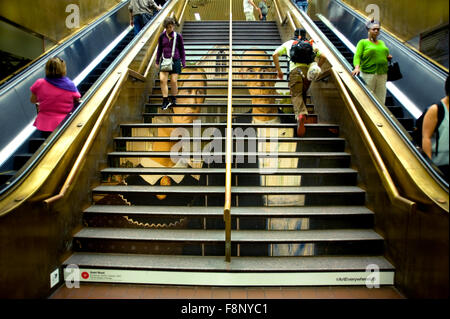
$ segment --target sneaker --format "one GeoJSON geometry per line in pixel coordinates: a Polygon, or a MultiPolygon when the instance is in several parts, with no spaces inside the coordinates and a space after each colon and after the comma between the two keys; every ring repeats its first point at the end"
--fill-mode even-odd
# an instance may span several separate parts
{"type": "Polygon", "coordinates": [[[175,106],[176,104],[176,97],[175,96],[171,96],[170,99],[172,106],[175,106]]]}
{"type": "Polygon", "coordinates": [[[162,110],[166,110],[172,105],[172,101],[171,103],[168,98],[163,98],[163,102],[161,108],[162,110]]]}
{"type": "Polygon", "coordinates": [[[305,127],[306,115],[302,114],[298,116],[297,136],[298,137],[303,137],[305,135],[306,131],[305,127]]]}

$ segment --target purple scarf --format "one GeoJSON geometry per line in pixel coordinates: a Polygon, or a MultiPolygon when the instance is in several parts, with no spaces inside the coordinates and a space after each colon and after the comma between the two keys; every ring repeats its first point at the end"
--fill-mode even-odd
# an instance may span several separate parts
{"type": "Polygon", "coordinates": [[[78,91],[75,85],[68,77],[64,76],[65,77],[55,78],[51,78],[45,77],[45,80],[52,85],[64,90],[66,90],[72,92],[78,92],[78,91]]]}

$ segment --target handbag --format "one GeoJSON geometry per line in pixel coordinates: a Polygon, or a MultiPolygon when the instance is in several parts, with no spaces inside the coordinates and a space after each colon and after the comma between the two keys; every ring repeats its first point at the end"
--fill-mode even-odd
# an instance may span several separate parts
{"type": "Polygon", "coordinates": [[[388,70],[387,76],[388,75],[387,81],[396,81],[403,78],[403,76],[402,76],[398,62],[393,62],[389,61],[388,70]]]}
{"type": "Polygon", "coordinates": [[[160,66],[160,71],[165,72],[169,72],[173,70],[173,56],[175,51],[176,39],[176,32],[174,32],[174,38],[171,56],[170,58],[164,58],[164,56],[162,53],[162,60],[160,66]]]}

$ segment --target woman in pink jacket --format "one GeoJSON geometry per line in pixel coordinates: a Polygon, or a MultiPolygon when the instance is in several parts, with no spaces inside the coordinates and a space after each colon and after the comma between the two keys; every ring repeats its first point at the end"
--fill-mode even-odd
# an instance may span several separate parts
{"type": "Polygon", "coordinates": [[[37,108],[38,113],[34,125],[45,137],[49,136],[67,115],[79,102],[81,96],[75,85],[66,75],[66,65],[64,61],[57,56],[48,60],[46,67],[46,77],[38,79],[31,87],[31,102],[38,105],[37,108]]]}

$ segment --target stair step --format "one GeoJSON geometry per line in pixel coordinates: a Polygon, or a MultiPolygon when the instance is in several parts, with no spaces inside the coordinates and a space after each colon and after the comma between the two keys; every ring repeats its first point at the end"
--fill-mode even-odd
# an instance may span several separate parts
{"type": "MultiPolygon", "coordinates": [[[[257,168],[232,168],[231,172],[235,175],[246,175],[250,174],[269,175],[289,175],[328,174],[353,175],[358,172],[349,168],[280,168],[275,169],[257,168]]],[[[225,168],[149,168],[139,167],[141,168],[106,168],[101,171],[104,174],[124,174],[129,175],[133,174],[146,175],[158,175],[165,174],[169,175],[184,174],[191,174],[195,175],[204,174],[225,174],[225,168]]]]}
{"type": "Polygon", "coordinates": [[[164,256],[144,255],[83,253],[77,252],[70,257],[62,264],[66,266],[72,264],[79,265],[80,267],[107,268],[142,269],[182,271],[212,271],[235,272],[271,272],[276,271],[291,272],[295,271],[308,272],[329,271],[333,272],[340,271],[365,271],[368,265],[377,265],[380,271],[393,271],[394,267],[382,256],[336,256],[330,257],[326,256],[316,257],[237,257],[232,259],[230,263],[224,262],[224,258],[219,256],[180,256],[170,255],[164,256]]]}
{"type": "MultiPolygon", "coordinates": [[[[219,40],[211,41],[191,39],[186,39],[184,42],[185,47],[194,46],[208,46],[208,49],[215,45],[229,45],[229,41],[225,40],[221,41],[219,40]]],[[[251,42],[253,46],[263,45],[264,46],[268,46],[273,50],[282,44],[281,40],[277,41],[261,40],[256,40],[251,42]]],[[[248,39],[244,39],[240,40],[233,40],[233,47],[239,46],[243,46],[248,47],[249,41],[248,39]]],[[[191,48],[185,48],[187,51],[191,48]]],[[[267,50],[266,48],[262,50],[267,50]]]]}
{"type": "MultiPolygon", "coordinates": [[[[256,86],[238,86],[236,85],[231,88],[234,90],[245,90],[249,89],[264,90],[289,90],[289,87],[285,86],[262,86],[264,87],[256,86]]],[[[199,89],[208,90],[227,90],[228,86],[224,85],[218,86],[220,85],[193,86],[189,86],[189,84],[186,85],[181,87],[179,87],[179,90],[199,89]]],[[[158,86],[156,86],[152,89],[155,91],[160,91],[162,87],[158,86]]],[[[254,80],[251,82],[255,82],[254,80]]],[[[198,78],[197,81],[198,83],[198,78]]]]}
{"type": "MultiPolygon", "coordinates": [[[[140,228],[130,221],[137,221],[149,225],[153,225],[152,228],[159,228],[155,225],[169,224],[181,219],[189,218],[190,223],[181,228],[200,228],[215,229],[224,229],[223,214],[223,206],[171,206],[127,205],[100,205],[96,204],[86,209],[83,216],[84,224],[90,227],[107,227],[140,228]]],[[[255,229],[255,219],[259,224],[263,219],[278,218],[288,219],[308,218],[308,230],[329,229],[364,229],[373,228],[374,220],[373,212],[362,206],[347,207],[341,206],[295,207],[231,207],[231,229],[237,229],[237,219],[240,219],[239,229],[255,229]]]]}
{"type": "MultiPolygon", "coordinates": [[[[201,127],[209,127],[224,128],[228,125],[225,123],[205,123],[201,122],[201,124],[189,123],[143,123],[121,124],[120,127],[123,128],[147,128],[170,127],[196,127],[201,125],[201,127]]],[[[237,123],[233,123],[233,127],[242,127],[265,128],[296,128],[298,124],[294,123],[237,123]]],[[[337,129],[340,127],[338,125],[325,123],[316,123],[312,124],[305,124],[306,128],[315,129],[337,129]]]]}
{"type": "MultiPolygon", "coordinates": [[[[114,253],[141,254],[148,253],[156,255],[180,255],[180,248],[184,255],[204,255],[219,255],[223,256],[225,236],[224,230],[161,229],[116,228],[98,227],[87,227],[79,231],[74,237],[73,247],[75,251],[114,253]]],[[[348,255],[352,256],[361,255],[378,255],[382,253],[383,247],[383,238],[371,229],[337,229],[333,230],[291,230],[287,231],[273,230],[231,230],[232,248],[232,255],[237,257],[237,251],[242,256],[267,256],[270,248],[274,245],[291,244],[312,244],[314,248],[310,255],[317,256],[348,255]]]]}
{"type": "MultiPolygon", "coordinates": [[[[300,231],[292,230],[287,231],[277,230],[231,230],[232,243],[314,243],[327,242],[331,243],[355,241],[356,242],[379,241],[383,241],[382,237],[374,231],[369,229],[341,229],[337,230],[304,230],[300,231]]],[[[222,230],[195,230],[173,229],[134,229],[86,227],[79,231],[74,237],[75,240],[88,239],[119,240],[150,241],[181,242],[187,242],[216,243],[225,241],[225,232],[222,230]]]]}
{"type": "MultiPolygon", "coordinates": [[[[228,113],[152,113],[146,112],[148,113],[143,113],[143,116],[149,116],[153,117],[158,116],[156,117],[163,116],[185,116],[206,117],[210,116],[217,117],[226,117],[228,113]]],[[[273,117],[290,117],[294,118],[295,114],[291,113],[233,113],[233,117],[243,116],[250,117],[256,116],[273,117]]],[[[313,117],[317,117],[317,115],[311,114],[308,116],[313,117]]]]}
{"type": "MultiPolygon", "coordinates": [[[[327,206],[307,207],[304,206],[300,207],[231,207],[231,215],[234,217],[288,217],[310,217],[345,216],[374,216],[372,211],[363,206],[327,206]]],[[[197,206],[182,207],[176,206],[147,206],[143,205],[138,206],[116,205],[92,205],[83,212],[86,214],[106,214],[129,215],[144,215],[178,217],[184,216],[223,217],[223,206],[209,206],[211,207],[197,206]]]]}
{"type": "MultiPolygon", "coordinates": [[[[301,159],[321,157],[338,158],[346,158],[350,156],[350,153],[340,152],[233,152],[233,158],[257,158],[261,159],[266,158],[299,158],[301,159]]],[[[128,158],[136,157],[140,158],[159,157],[173,157],[178,159],[181,158],[200,158],[212,155],[216,157],[223,157],[227,154],[224,152],[215,151],[210,154],[206,152],[189,152],[185,151],[180,153],[168,151],[128,151],[124,152],[112,152],[108,153],[108,157],[113,158],[117,157],[128,158]]]]}
{"type": "Polygon", "coordinates": [[[43,138],[31,138],[27,141],[29,141],[29,150],[28,148],[29,153],[33,153],[34,154],[45,141],[47,139],[43,138]]]}
{"type": "MultiPolygon", "coordinates": [[[[200,80],[203,82],[226,82],[229,80],[226,78],[209,78],[211,79],[206,79],[200,80]]],[[[270,82],[285,83],[289,82],[287,80],[271,79],[264,79],[264,82],[270,82]]],[[[179,77],[178,82],[199,82],[199,80],[197,79],[192,79],[180,78],[179,77]]],[[[253,79],[237,79],[232,81],[247,82],[255,82],[255,80],[253,79]]],[[[156,80],[156,83],[160,83],[160,80],[156,80]]]]}
{"type": "MultiPolygon", "coordinates": [[[[285,143],[289,142],[298,144],[298,149],[304,152],[343,152],[345,148],[345,139],[339,138],[299,138],[295,137],[289,138],[285,138],[269,139],[261,137],[234,137],[232,143],[235,145],[240,145],[244,147],[244,149],[250,149],[250,146],[254,146],[256,150],[256,143],[264,142],[265,143],[285,143]]],[[[133,142],[133,147],[140,147],[136,149],[144,150],[148,148],[147,142],[160,142],[165,141],[167,142],[200,143],[202,144],[196,144],[203,149],[206,143],[210,143],[213,139],[216,143],[225,143],[225,137],[216,137],[212,136],[208,137],[192,137],[180,138],[182,137],[172,138],[170,136],[162,137],[118,137],[114,139],[116,146],[116,151],[126,151],[132,147],[127,145],[127,142],[133,142]]]]}
{"type": "MultiPolygon", "coordinates": [[[[270,69],[274,68],[274,65],[269,65],[265,64],[259,65],[251,65],[243,64],[239,65],[233,64],[232,67],[233,69],[252,68],[258,68],[265,69],[270,68],[270,69]]],[[[187,74],[188,72],[189,74],[188,69],[201,67],[214,68],[224,68],[224,67],[228,68],[228,65],[220,65],[216,64],[214,65],[210,65],[204,64],[206,65],[186,65],[185,70],[187,71],[182,74],[187,74]]],[[[248,73],[243,73],[246,74],[277,74],[274,72],[246,72],[248,73]]],[[[280,68],[283,69],[288,68],[288,65],[280,64],[280,68]]],[[[249,62],[251,61],[245,60],[241,60],[238,62],[249,62]]],[[[260,81],[259,79],[255,79],[254,81],[260,81]]],[[[259,60],[259,62],[263,62],[263,60],[259,60]]],[[[243,74],[240,71],[239,74],[243,74]]],[[[269,59],[268,62],[270,62],[269,59]]]]}
{"type": "Polygon", "coordinates": [[[0,172],[0,185],[2,185],[8,182],[11,178],[15,176],[17,172],[16,170],[10,170],[8,171],[4,171],[0,172]]]}
{"type": "MultiPolygon", "coordinates": [[[[163,137],[155,136],[134,136],[132,137],[117,137],[113,139],[117,142],[141,142],[164,141],[170,141],[174,142],[179,141],[203,141],[207,142],[213,140],[226,140],[226,137],[216,137],[212,136],[202,137],[171,137],[167,136],[163,137]]],[[[290,137],[278,137],[275,141],[280,142],[313,143],[326,143],[341,144],[345,144],[345,139],[337,137],[330,138],[326,138],[290,137]]],[[[269,138],[261,137],[237,137],[233,136],[233,141],[250,141],[267,142],[271,140],[269,138]]]]}
{"type": "MultiPolygon", "coordinates": [[[[263,107],[272,108],[276,107],[277,108],[282,108],[291,107],[294,105],[290,104],[262,104],[236,103],[236,102],[231,105],[234,107],[246,107],[250,108],[256,107],[260,108],[263,107]]],[[[205,107],[221,107],[225,108],[227,107],[227,103],[202,103],[204,104],[195,105],[196,109],[198,107],[202,108],[205,107]]],[[[152,107],[156,107],[160,108],[161,107],[161,103],[146,103],[145,106],[152,107]]],[[[189,107],[193,104],[189,104],[177,103],[177,106],[182,107],[189,107]]],[[[313,108],[315,106],[312,104],[307,104],[308,109],[309,108],[313,108]]]]}
{"type": "MultiPolygon", "coordinates": [[[[278,195],[282,196],[291,195],[304,195],[305,206],[318,206],[347,205],[360,206],[365,204],[365,191],[358,187],[354,186],[253,186],[231,186],[231,193],[233,200],[232,205],[235,205],[236,198],[242,203],[249,201],[253,203],[258,200],[259,196],[268,195],[278,195]]],[[[118,195],[125,196],[129,202],[135,203],[138,199],[140,204],[145,205],[154,199],[152,195],[167,195],[175,201],[181,203],[176,199],[191,200],[197,199],[199,201],[206,196],[212,200],[220,201],[224,198],[225,190],[225,186],[202,186],[199,193],[199,186],[155,186],[129,185],[125,186],[121,185],[104,185],[93,188],[93,195],[118,195]]]]}
{"type": "Polygon", "coordinates": [[[20,170],[33,155],[33,153],[22,153],[14,155],[14,159],[13,168],[15,170],[20,170]]]}

